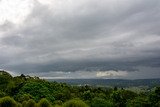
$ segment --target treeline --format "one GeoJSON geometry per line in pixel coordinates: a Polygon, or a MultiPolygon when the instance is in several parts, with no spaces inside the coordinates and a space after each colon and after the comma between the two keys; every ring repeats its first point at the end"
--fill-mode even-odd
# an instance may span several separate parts
{"type": "MultiPolygon", "coordinates": [[[[116,83],[117,88],[118,87],[122,87],[125,88],[132,87],[136,87],[147,86],[147,89],[150,89],[154,87],[160,86],[160,78],[156,78],[154,79],[137,79],[133,80],[123,79],[56,79],[57,82],[64,82],[69,84],[76,85],[80,84],[82,85],[89,84],[96,87],[99,86],[107,86],[107,87],[109,86],[114,87],[116,83]]],[[[54,81],[54,79],[48,79],[48,81],[54,81]]]]}
{"type": "MultiPolygon", "coordinates": [[[[0,107],[53,107],[51,103],[45,98],[43,98],[37,103],[32,99],[26,100],[28,101],[23,101],[23,103],[16,102],[14,99],[8,96],[6,97],[0,98],[0,107]]],[[[62,105],[57,105],[59,104],[54,105],[54,107],[88,107],[88,105],[86,103],[79,99],[74,99],[70,100],[66,102],[62,105]]]]}
{"type": "Polygon", "coordinates": [[[13,77],[8,73],[4,71],[0,71],[0,107],[160,107],[160,87],[155,87],[152,91],[140,92],[142,93],[137,93],[127,90],[115,87],[116,88],[110,88],[94,87],[86,85],[84,86],[75,86],[69,85],[64,83],[50,82],[40,79],[37,77],[33,77],[22,75],[15,77],[13,77]]]}

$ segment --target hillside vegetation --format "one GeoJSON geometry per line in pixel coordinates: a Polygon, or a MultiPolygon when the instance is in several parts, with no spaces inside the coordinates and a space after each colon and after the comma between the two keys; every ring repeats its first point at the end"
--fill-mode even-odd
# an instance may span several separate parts
{"type": "Polygon", "coordinates": [[[160,107],[160,87],[156,87],[152,90],[154,91],[149,91],[138,93],[133,92],[128,90],[117,88],[94,87],[86,85],[84,86],[75,86],[69,85],[65,83],[49,82],[45,80],[39,79],[38,77],[34,77],[26,76],[22,74],[20,76],[14,77],[13,77],[8,73],[4,71],[0,71],[0,107],[160,107]]]}

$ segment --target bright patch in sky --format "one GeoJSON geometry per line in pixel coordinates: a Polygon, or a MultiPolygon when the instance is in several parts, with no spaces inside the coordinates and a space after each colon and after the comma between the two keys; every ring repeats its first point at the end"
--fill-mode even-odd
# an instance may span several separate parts
{"type": "Polygon", "coordinates": [[[48,5],[49,5],[53,3],[55,1],[53,0],[39,0],[37,1],[43,4],[48,5]]]}
{"type": "Polygon", "coordinates": [[[107,71],[103,72],[105,71],[101,72],[97,72],[96,76],[99,77],[112,77],[123,76],[127,76],[128,73],[125,71],[114,71],[110,70],[112,71],[107,71]]]}
{"type": "Polygon", "coordinates": [[[33,6],[33,1],[31,0],[1,0],[0,3],[0,25],[5,23],[5,21],[11,21],[9,22],[15,23],[17,24],[22,22],[31,11],[33,6]]]}

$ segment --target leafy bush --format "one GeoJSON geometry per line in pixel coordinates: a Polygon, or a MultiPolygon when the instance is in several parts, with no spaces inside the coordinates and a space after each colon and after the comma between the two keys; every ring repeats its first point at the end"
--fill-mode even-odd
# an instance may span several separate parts
{"type": "Polygon", "coordinates": [[[118,106],[124,107],[125,106],[127,101],[133,99],[137,96],[137,94],[131,91],[125,90],[116,90],[118,91],[113,91],[113,93],[111,95],[112,100],[113,100],[117,107],[118,106]]]}
{"type": "Polygon", "coordinates": [[[90,91],[89,89],[88,91],[84,91],[83,95],[83,99],[86,100],[91,100],[93,96],[91,92],[90,91]]]}
{"type": "Polygon", "coordinates": [[[25,105],[25,107],[36,107],[36,102],[32,99],[30,99],[30,101],[29,99],[25,105]]]}
{"type": "Polygon", "coordinates": [[[44,98],[40,100],[38,104],[38,107],[52,107],[48,100],[44,98]]]}
{"type": "Polygon", "coordinates": [[[22,103],[22,107],[25,107],[27,103],[27,101],[23,101],[22,103]]]}
{"type": "Polygon", "coordinates": [[[63,102],[61,100],[57,100],[52,103],[55,105],[62,105],[63,102]]]}
{"type": "Polygon", "coordinates": [[[4,71],[0,71],[0,90],[5,91],[7,90],[7,88],[9,85],[12,79],[12,76],[8,73],[4,71]]]}
{"type": "Polygon", "coordinates": [[[63,107],[61,105],[57,105],[57,104],[53,107],[63,107]]]}
{"type": "Polygon", "coordinates": [[[94,98],[93,100],[92,98],[91,107],[113,107],[113,102],[105,100],[106,99],[98,98],[94,98]]]}
{"type": "Polygon", "coordinates": [[[0,90],[0,98],[7,96],[6,95],[6,93],[0,90]]]}
{"type": "Polygon", "coordinates": [[[48,84],[44,82],[28,82],[20,89],[20,93],[19,91],[18,95],[24,94],[28,94],[34,97],[32,98],[36,101],[42,100],[40,99],[43,98],[48,98],[46,99],[52,102],[56,99],[54,98],[52,92],[51,94],[50,88],[46,86],[48,84]]]}
{"type": "Polygon", "coordinates": [[[17,107],[17,104],[14,99],[11,98],[7,96],[8,97],[4,97],[0,99],[0,107],[17,107]]]}
{"type": "Polygon", "coordinates": [[[160,101],[160,87],[156,87],[154,91],[150,93],[149,98],[152,103],[152,105],[154,105],[159,102],[157,101],[160,101]]]}
{"type": "Polygon", "coordinates": [[[81,100],[77,99],[74,99],[70,100],[64,103],[63,106],[64,107],[88,107],[88,105],[84,102],[81,100]]]}
{"type": "Polygon", "coordinates": [[[141,98],[142,97],[138,97],[134,99],[127,102],[127,107],[151,107],[151,104],[148,99],[143,97],[141,98]]]}
{"type": "Polygon", "coordinates": [[[33,98],[30,94],[18,94],[15,99],[16,100],[19,102],[27,101],[33,98]]]}
{"type": "Polygon", "coordinates": [[[17,107],[22,107],[22,104],[21,103],[17,103],[17,107]]]}
{"type": "Polygon", "coordinates": [[[155,104],[157,106],[155,107],[160,107],[160,101],[159,101],[155,104]]]}

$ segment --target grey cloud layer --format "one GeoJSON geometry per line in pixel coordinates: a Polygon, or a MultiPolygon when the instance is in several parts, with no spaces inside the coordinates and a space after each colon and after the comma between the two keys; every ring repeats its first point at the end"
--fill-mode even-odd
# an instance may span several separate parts
{"type": "Polygon", "coordinates": [[[50,6],[41,4],[37,2],[34,3],[34,7],[31,14],[27,17],[23,24],[18,26],[8,22],[4,25],[1,26],[0,32],[3,32],[0,37],[0,46],[1,52],[0,57],[2,68],[12,70],[16,70],[19,72],[32,72],[65,71],[77,71],[82,70],[91,71],[98,70],[102,71],[111,70],[119,70],[132,71],[139,70],[138,67],[139,66],[159,67],[160,63],[158,59],[160,58],[160,29],[160,12],[160,0],[137,0],[133,1],[123,0],[100,0],[102,1],[94,0],[84,0],[80,1],[68,0],[55,0],[53,5],[50,6]]]}

